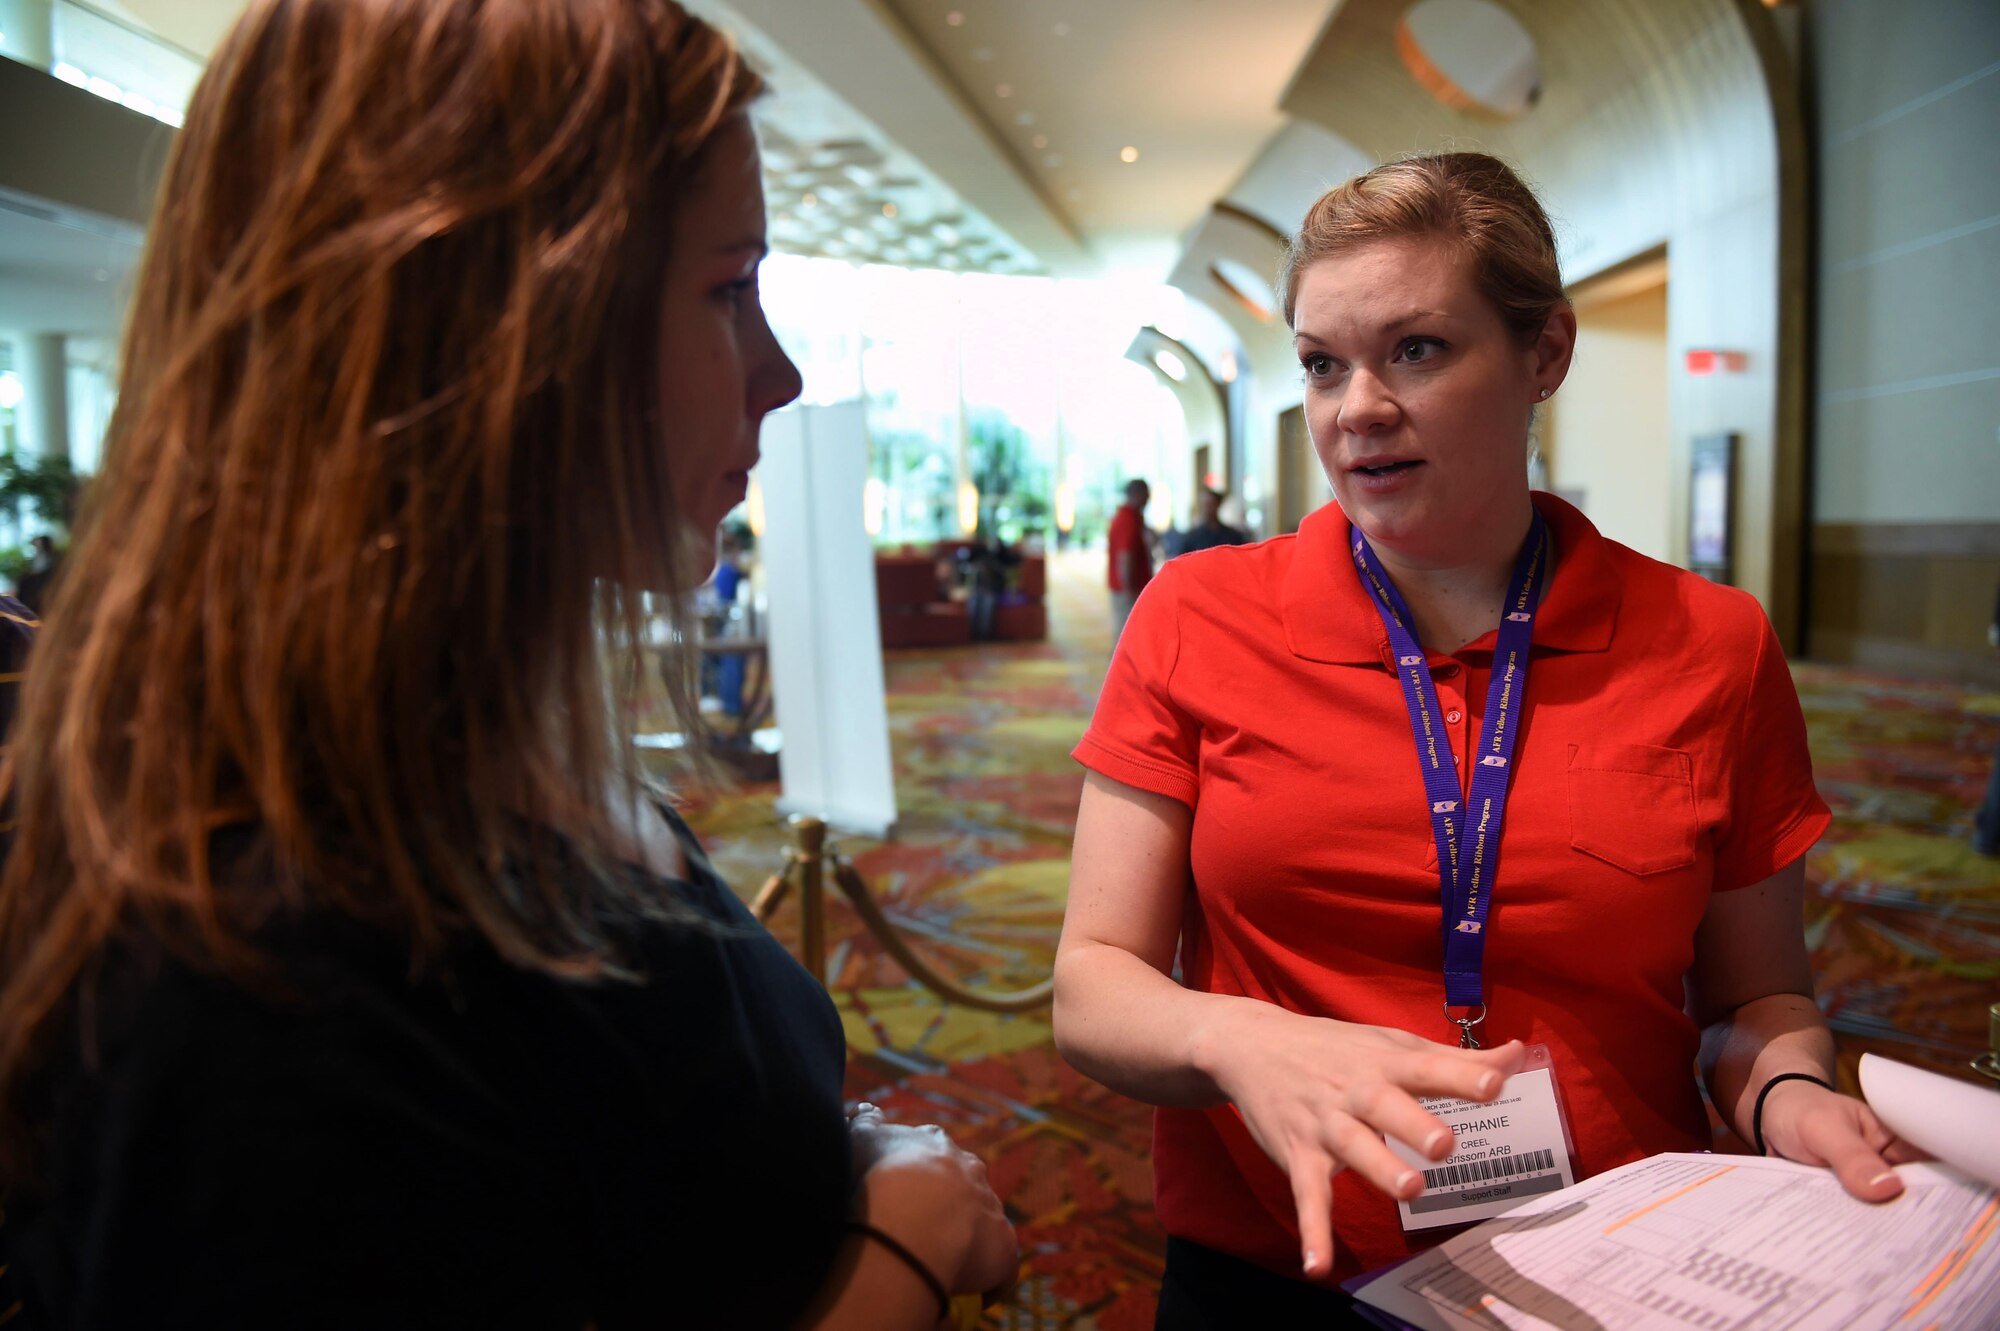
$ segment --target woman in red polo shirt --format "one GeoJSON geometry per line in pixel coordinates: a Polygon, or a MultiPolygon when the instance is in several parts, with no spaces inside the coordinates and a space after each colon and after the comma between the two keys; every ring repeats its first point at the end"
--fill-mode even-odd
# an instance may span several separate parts
{"type": "Polygon", "coordinates": [[[1432,1187],[1382,1136],[1407,1144],[1418,1162],[1445,1161],[1473,1123],[1509,1120],[1530,1193],[1662,1151],[1702,1149],[1711,1137],[1691,1068],[1700,1054],[1710,1094],[1734,1129],[1777,1155],[1832,1166],[1854,1196],[1885,1200],[1901,1189],[1887,1162],[1904,1154],[1861,1102],[1832,1092],[1833,1044],[1815,1005],[1800,929],[1802,858],[1830,820],[1812,782],[1802,715],[1778,642],[1753,598],[1644,557],[1601,536],[1580,512],[1526,484],[1530,417],[1567,374],[1575,333],[1548,221],[1527,187],[1494,158],[1455,153],[1389,164],[1334,189],[1308,213],[1283,280],[1314,444],[1337,497],[1289,537],[1174,560],[1139,600],[1077,756],[1090,770],[1078,816],[1070,905],[1057,964],[1056,1038],[1072,1064],[1156,1106],[1157,1204],[1171,1238],[1160,1326],[1286,1325],[1336,1309],[1336,1281],[1409,1252],[1466,1193],[1432,1187]],[[1415,1098],[1445,1094],[1484,1104],[1530,1063],[1550,1073],[1508,1083],[1509,1113],[1432,1115],[1415,1098]],[[1567,1132],[1528,1123],[1535,1112],[1566,1115],[1567,1132]],[[1513,1104],[1532,1081],[1541,1100],[1513,1104]]]}

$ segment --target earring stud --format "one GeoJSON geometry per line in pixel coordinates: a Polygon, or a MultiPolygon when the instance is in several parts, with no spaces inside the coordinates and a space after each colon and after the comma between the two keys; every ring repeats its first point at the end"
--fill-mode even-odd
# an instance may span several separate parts
{"type": "Polygon", "coordinates": [[[1539,391],[1539,398],[1545,400],[1550,396],[1551,390],[1545,387],[1539,391]]]}

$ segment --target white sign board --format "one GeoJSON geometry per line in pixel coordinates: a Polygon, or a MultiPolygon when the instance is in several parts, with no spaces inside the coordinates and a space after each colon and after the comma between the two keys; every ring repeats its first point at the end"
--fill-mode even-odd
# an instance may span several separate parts
{"type": "Polygon", "coordinates": [[[841,831],[886,837],[898,820],[889,745],[873,553],[863,520],[863,494],[867,473],[867,440],[861,403],[791,407],[765,419],[761,437],[763,459],[756,473],[764,496],[765,530],[760,543],[767,585],[769,662],[782,741],[779,756],[782,789],[778,812],[819,816],[841,831]]]}

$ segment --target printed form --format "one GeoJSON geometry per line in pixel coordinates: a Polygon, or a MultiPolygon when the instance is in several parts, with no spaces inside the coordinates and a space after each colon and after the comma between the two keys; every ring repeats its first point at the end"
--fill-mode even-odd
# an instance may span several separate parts
{"type": "Polygon", "coordinates": [[[1363,1302],[1432,1331],[1556,1328],[1560,1331],[1887,1331],[1993,1331],[2000,1323],[2000,1192],[1943,1165],[1900,1166],[1907,1190],[1894,1202],[1872,1206],[1849,1197],[1828,1171],[1780,1160],[1701,1154],[1667,1154],[1633,1163],[1556,1194],[1537,1198],[1385,1273],[1358,1292],[1363,1302]]]}

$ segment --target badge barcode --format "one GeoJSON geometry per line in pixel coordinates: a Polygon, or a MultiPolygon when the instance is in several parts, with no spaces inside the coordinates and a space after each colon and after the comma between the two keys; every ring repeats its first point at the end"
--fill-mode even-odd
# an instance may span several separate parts
{"type": "Polygon", "coordinates": [[[1503,1156],[1424,1170],[1425,1187],[1445,1187],[1482,1182],[1546,1170],[1554,1167],[1552,1150],[1543,1149],[1516,1156],[1503,1156]]]}

